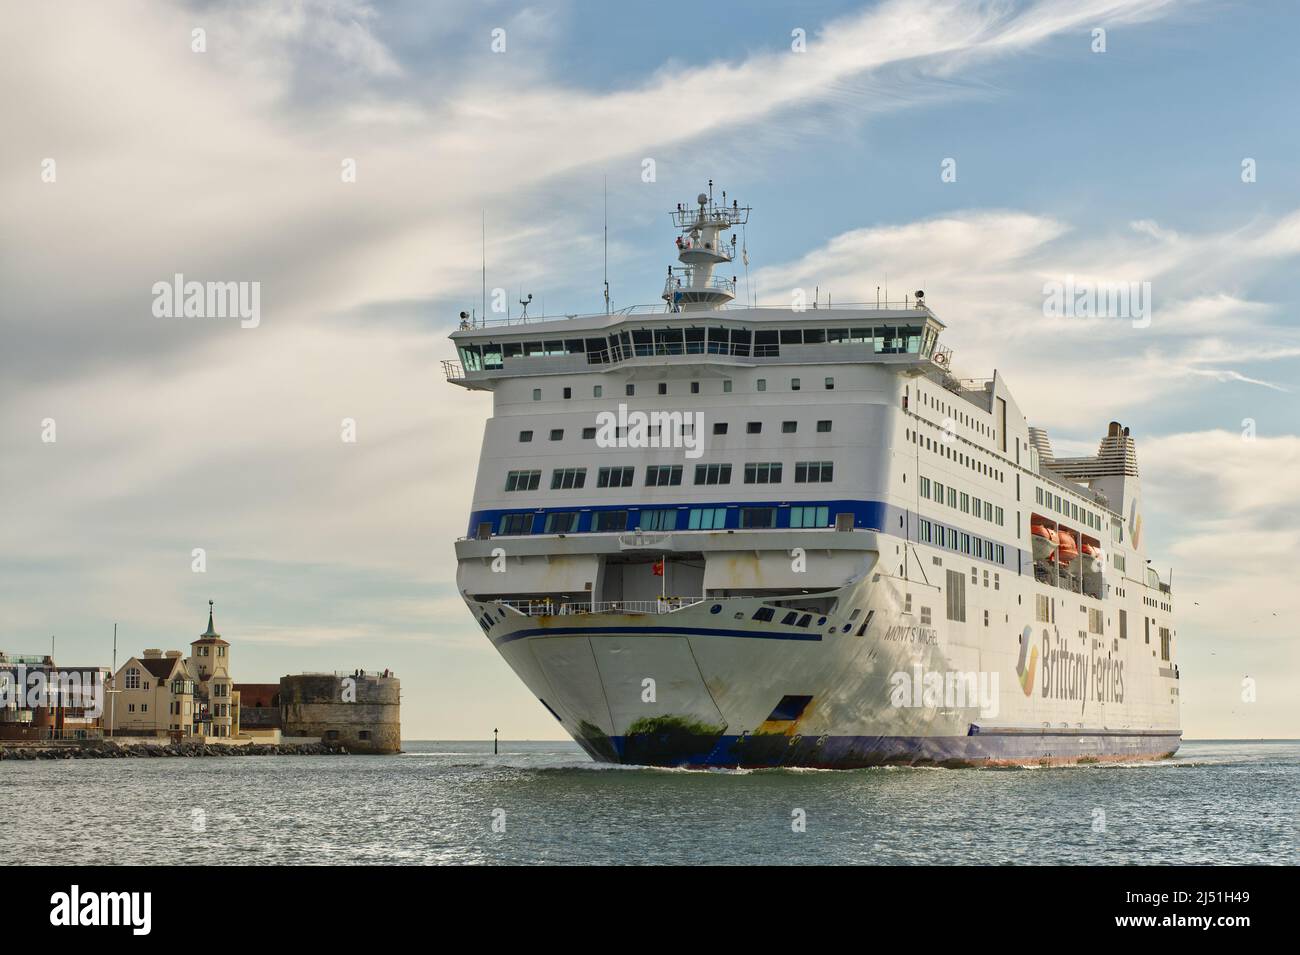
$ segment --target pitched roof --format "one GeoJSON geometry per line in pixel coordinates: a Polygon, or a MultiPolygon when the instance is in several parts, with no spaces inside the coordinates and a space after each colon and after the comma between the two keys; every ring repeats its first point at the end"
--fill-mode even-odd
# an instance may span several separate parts
{"type": "Polygon", "coordinates": [[[164,680],[171,675],[175,666],[180,662],[178,658],[137,658],[138,662],[157,679],[164,680]]]}

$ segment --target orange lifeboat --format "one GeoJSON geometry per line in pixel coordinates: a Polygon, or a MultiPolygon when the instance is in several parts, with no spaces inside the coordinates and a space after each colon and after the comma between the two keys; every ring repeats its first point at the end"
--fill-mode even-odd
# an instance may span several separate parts
{"type": "Polygon", "coordinates": [[[1085,539],[1082,544],[1082,548],[1088,572],[1093,574],[1100,573],[1104,568],[1104,555],[1100,548],[1096,543],[1085,539]]]}
{"type": "Polygon", "coordinates": [[[1058,541],[1056,530],[1041,523],[1031,523],[1031,537],[1034,560],[1048,559],[1056,549],[1058,541]]]}
{"type": "Polygon", "coordinates": [[[1079,556],[1079,551],[1074,534],[1067,530],[1058,530],[1058,545],[1057,558],[1060,563],[1068,565],[1074,562],[1079,556]]]}

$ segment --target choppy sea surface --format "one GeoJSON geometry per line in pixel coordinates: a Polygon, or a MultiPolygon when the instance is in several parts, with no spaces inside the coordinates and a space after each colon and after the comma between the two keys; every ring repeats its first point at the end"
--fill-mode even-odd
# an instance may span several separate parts
{"type": "Polygon", "coordinates": [[[1186,741],[1175,758],[1158,762],[1023,769],[888,768],[847,771],[785,770],[725,771],[645,769],[594,764],[571,742],[502,742],[500,755],[492,755],[492,743],[408,741],[397,756],[248,757],[0,762],[0,859],[13,863],[74,864],[633,864],[933,863],[946,864],[1172,864],[1297,863],[1300,741],[1186,741]]]}

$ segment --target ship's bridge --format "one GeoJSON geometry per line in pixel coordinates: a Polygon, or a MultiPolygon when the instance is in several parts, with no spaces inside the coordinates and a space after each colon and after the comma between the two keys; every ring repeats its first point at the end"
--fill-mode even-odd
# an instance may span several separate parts
{"type": "Polygon", "coordinates": [[[485,320],[461,311],[460,329],[452,335],[461,360],[443,362],[447,380],[466,387],[486,389],[502,377],[600,372],[639,365],[681,365],[742,366],[764,364],[868,362],[949,368],[951,354],[937,342],[943,325],[926,306],[922,290],[899,301],[840,305],[833,308],[816,298],[811,306],[760,307],[736,306],[737,277],[713,274],[715,267],[729,265],[737,258],[735,227],[747,225],[751,209],[724,193],[715,202],[712,179],[693,204],[679,204],[671,214],[679,266],[669,267],[660,306],[638,306],[596,315],[531,318],[525,312],[516,319],[485,320]]]}
{"type": "Polygon", "coordinates": [[[536,319],[488,327],[467,325],[452,335],[461,360],[442,362],[448,381],[470,388],[490,388],[494,380],[504,377],[598,372],[640,365],[697,365],[750,366],[766,364],[864,362],[908,364],[948,368],[951,352],[938,343],[944,327],[920,298],[903,302],[810,307],[804,311],[773,307],[716,309],[705,312],[668,312],[645,307],[615,313],[547,320],[536,319]]]}

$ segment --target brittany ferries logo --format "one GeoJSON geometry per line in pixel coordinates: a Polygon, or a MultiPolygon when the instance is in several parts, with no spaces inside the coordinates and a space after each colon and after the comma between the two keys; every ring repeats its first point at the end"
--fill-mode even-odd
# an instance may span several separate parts
{"type": "Polygon", "coordinates": [[[625,403],[619,403],[617,413],[610,411],[600,412],[596,417],[597,426],[596,445],[602,448],[683,448],[687,459],[697,459],[703,455],[703,435],[705,424],[703,412],[629,411],[625,403]]]}
{"type": "Polygon", "coordinates": [[[1032,630],[1031,626],[1026,626],[1022,634],[1019,658],[1016,670],[1022,690],[1027,697],[1032,695],[1035,675],[1038,659],[1038,646],[1031,646],[1032,640],[1032,630]]]}

